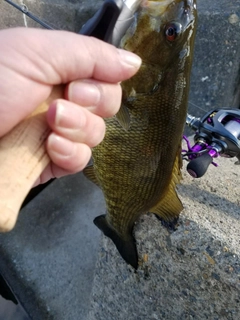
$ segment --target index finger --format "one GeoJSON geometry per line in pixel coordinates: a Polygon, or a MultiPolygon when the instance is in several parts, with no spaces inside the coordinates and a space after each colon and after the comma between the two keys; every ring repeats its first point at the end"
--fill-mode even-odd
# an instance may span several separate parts
{"type": "Polygon", "coordinates": [[[36,82],[55,85],[62,83],[67,83],[79,79],[92,78],[107,82],[116,83],[127,79],[135,74],[139,68],[142,60],[136,55],[130,52],[124,50],[118,49],[111,45],[92,37],[85,36],[65,31],[55,31],[20,28],[3,31],[10,33],[5,38],[3,45],[7,45],[12,46],[11,42],[14,35],[14,47],[17,48],[18,54],[24,62],[26,59],[28,67],[24,68],[19,64],[19,60],[11,61],[10,67],[25,77],[29,77],[36,82]]]}
{"type": "Polygon", "coordinates": [[[71,32],[21,28],[14,28],[0,31],[1,56],[0,57],[0,112],[2,123],[0,130],[0,137],[7,132],[16,124],[27,116],[40,104],[47,99],[52,89],[52,86],[81,79],[94,79],[109,83],[115,83],[120,82],[130,77],[135,74],[140,66],[141,60],[135,54],[122,50],[117,49],[113,46],[96,39],[89,37],[75,34],[71,32]]]}

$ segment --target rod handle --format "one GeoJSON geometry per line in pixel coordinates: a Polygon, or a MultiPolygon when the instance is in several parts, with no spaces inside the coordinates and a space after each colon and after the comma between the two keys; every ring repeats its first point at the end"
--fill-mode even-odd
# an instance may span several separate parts
{"type": "Polygon", "coordinates": [[[42,103],[32,114],[16,126],[8,133],[0,139],[0,231],[5,232],[10,231],[15,225],[21,205],[36,180],[48,164],[49,164],[50,160],[45,147],[45,142],[50,132],[50,129],[46,120],[46,112],[50,103],[54,100],[63,97],[63,86],[55,86],[47,100],[42,103]]]}

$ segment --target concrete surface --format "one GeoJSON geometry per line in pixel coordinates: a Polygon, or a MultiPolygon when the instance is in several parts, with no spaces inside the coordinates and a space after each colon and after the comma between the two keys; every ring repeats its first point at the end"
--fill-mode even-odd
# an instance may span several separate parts
{"type": "Polygon", "coordinates": [[[151,214],[141,217],[135,227],[135,234],[139,255],[142,261],[140,269],[136,272],[125,264],[111,241],[107,237],[102,237],[102,243],[98,258],[92,296],[92,303],[89,320],[123,320],[127,319],[136,320],[152,320],[156,319],[179,320],[191,319],[206,320],[240,320],[240,202],[239,198],[240,190],[240,166],[235,166],[233,160],[220,159],[220,168],[210,167],[208,173],[202,178],[196,181],[183,170],[184,180],[178,192],[185,208],[180,217],[178,228],[175,232],[170,232],[160,224],[156,217],[151,214]]]}
{"type": "Polygon", "coordinates": [[[100,237],[100,233],[92,223],[93,218],[100,213],[104,214],[104,201],[99,190],[83,177],[82,173],[55,181],[22,210],[16,227],[12,232],[0,235],[0,254],[1,258],[0,267],[1,272],[8,282],[32,319],[42,320],[53,319],[61,320],[86,319],[89,307],[89,299],[92,287],[93,277],[100,237]]]}
{"type": "MultiPolygon", "coordinates": [[[[16,305],[11,301],[5,299],[0,296],[0,319],[3,320],[28,320],[30,319],[25,311],[20,304],[16,305]]],[[[1,293],[1,289],[0,291],[1,293]]]]}
{"type": "MultiPolygon", "coordinates": [[[[15,3],[19,5],[25,4],[28,8],[30,12],[41,19],[42,19],[56,29],[60,29],[78,32],[87,19],[94,14],[103,1],[99,0],[90,1],[86,0],[39,0],[15,0],[15,3]]],[[[0,19],[0,28],[16,27],[20,26],[41,28],[41,26],[33,21],[33,20],[23,15],[22,13],[11,6],[3,0],[1,0],[0,7],[1,16],[0,19]]]]}
{"type": "MultiPolygon", "coordinates": [[[[136,273],[122,261],[111,241],[101,236],[99,230],[91,223],[95,216],[104,213],[105,208],[101,192],[80,174],[58,180],[51,185],[22,211],[16,228],[10,234],[0,235],[0,269],[33,320],[119,320],[123,319],[140,320],[165,319],[169,320],[196,319],[224,319],[238,320],[240,316],[240,254],[239,250],[240,228],[240,208],[239,195],[240,167],[233,164],[233,160],[220,159],[221,168],[210,168],[208,174],[199,180],[194,180],[189,176],[185,175],[183,183],[179,188],[179,193],[186,209],[181,216],[177,231],[171,233],[161,226],[153,215],[145,215],[136,225],[135,231],[139,252],[144,261],[136,273]]],[[[240,0],[214,0],[210,1],[198,0],[199,24],[195,52],[190,99],[190,112],[196,115],[202,115],[213,107],[239,106],[240,0]]],[[[94,13],[101,2],[69,0],[42,1],[26,0],[30,11],[58,28],[78,31],[83,23],[94,13]]],[[[0,5],[0,28],[19,26],[38,26],[1,0],[0,5]]]]}
{"type": "Polygon", "coordinates": [[[240,0],[232,0],[231,1],[223,0],[211,1],[197,0],[199,20],[196,39],[195,50],[194,64],[193,64],[190,95],[189,102],[189,111],[197,115],[201,116],[204,111],[219,107],[240,107],[240,85],[239,70],[240,52],[239,48],[240,38],[240,0]]]}

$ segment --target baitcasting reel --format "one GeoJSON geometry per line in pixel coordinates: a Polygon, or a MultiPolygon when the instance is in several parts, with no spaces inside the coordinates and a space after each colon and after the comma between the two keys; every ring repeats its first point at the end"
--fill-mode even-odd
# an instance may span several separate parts
{"type": "Polygon", "coordinates": [[[196,132],[194,139],[195,144],[191,147],[189,140],[184,136],[186,142],[189,150],[183,150],[183,159],[189,161],[187,168],[188,173],[195,178],[200,178],[205,174],[210,164],[217,166],[213,159],[221,156],[229,158],[237,157],[238,161],[236,164],[240,164],[240,109],[214,109],[201,118],[197,118],[187,114],[186,124],[196,132]]]}

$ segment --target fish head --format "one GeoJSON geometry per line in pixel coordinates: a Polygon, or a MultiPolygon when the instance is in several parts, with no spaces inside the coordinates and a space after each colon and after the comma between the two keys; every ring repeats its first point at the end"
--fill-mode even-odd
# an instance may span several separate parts
{"type": "Polygon", "coordinates": [[[181,59],[184,55],[188,54],[187,50],[190,43],[194,37],[192,36],[195,31],[196,15],[196,0],[143,0],[138,10],[135,15],[135,19],[123,38],[120,46],[139,55],[143,60],[149,64],[156,64],[167,68],[168,64],[172,62],[174,57],[181,59]]]}
{"type": "Polygon", "coordinates": [[[125,49],[135,53],[142,58],[142,66],[136,75],[122,83],[123,95],[123,102],[131,100],[134,101],[137,94],[152,94],[165,82],[169,83],[188,83],[188,75],[190,74],[192,62],[197,15],[196,0],[142,0],[141,4],[138,10],[135,14],[135,18],[133,22],[122,39],[120,46],[125,49]]]}

